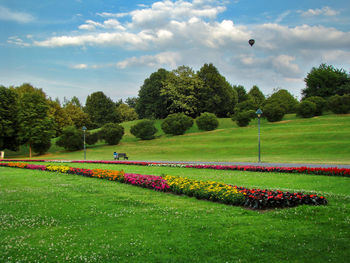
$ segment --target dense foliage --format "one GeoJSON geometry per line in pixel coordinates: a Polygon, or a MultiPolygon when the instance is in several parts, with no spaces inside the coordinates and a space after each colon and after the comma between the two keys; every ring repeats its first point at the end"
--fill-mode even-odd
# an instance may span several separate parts
{"type": "Polygon", "coordinates": [[[191,127],[192,127],[193,123],[193,118],[189,117],[182,113],[173,113],[175,114],[171,114],[166,118],[164,119],[161,125],[162,130],[167,134],[177,135],[181,135],[185,133],[185,131],[191,127]]]}
{"type": "Polygon", "coordinates": [[[283,119],[285,112],[283,108],[281,107],[279,103],[273,102],[271,103],[267,103],[263,108],[263,116],[266,117],[269,122],[275,122],[280,121],[283,119]]]}
{"type": "Polygon", "coordinates": [[[20,143],[18,136],[19,129],[18,116],[18,111],[17,94],[12,90],[3,86],[0,86],[0,150],[8,149],[13,151],[17,150],[20,143]]]}
{"type": "Polygon", "coordinates": [[[251,118],[251,111],[243,111],[235,114],[234,118],[236,122],[239,127],[245,127],[249,125],[251,118]]]}
{"type": "Polygon", "coordinates": [[[314,115],[316,116],[320,116],[322,115],[324,110],[325,110],[327,106],[327,102],[324,98],[317,96],[311,96],[313,97],[309,97],[304,101],[309,101],[315,103],[316,107],[316,109],[314,115]]]}
{"type": "Polygon", "coordinates": [[[336,95],[335,95],[329,98],[328,105],[329,103],[329,107],[334,113],[339,114],[345,114],[350,112],[350,94],[347,94],[342,96],[336,95]]]}
{"type": "Polygon", "coordinates": [[[117,123],[121,121],[120,117],[117,110],[116,105],[114,102],[101,91],[93,93],[87,97],[85,106],[84,111],[88,113],[93,123],[94,123],[99,127],[107,123],[117,123]]]}
{"type": "Polygon", "coordinates": [[[309,97],[316,96],[327,98],[334,95],[342,95],[350,93],[350,77],[343,69],[339,69],[335,68],[331,65],[322,64],[317,68],[313,67],[304,80],[306,84],[306,88],[302,90],[302,94],[305,98],[309,97]]]}
{"type": "Polygon", "coordinates": [[[61,135],[56,142],[56,145],[60,146],[65,148],[65,150],[72,151],[80,150],[84,148],[83,136],[83,132],[75,127],[73,126],[68,126],[63,129],[63,130],[61,135]]]}
{"type": "Polygon", "coordinates": [[[212,113],[204,112],[206,113],[201,113],[201,115],[200,116],[196,118],[196,123],[198,127],[200,130],[209,131],[213,130],[217,128],[219,124],[217,117],[212,113]]]}
{"type": "Polygon", "coordinates": [[[131,134],[135,135],[134,136],[143,140],[150,140],[155,138],[155,135],[157,131],[156,127],[154,125],[154,121],[150,120],[142,120],[137,123],[138,124],[133,125],[130,129],[131,134]]]}
{"type": "Polygon", "coordinates": [[[299,116],[305,118],[310,118],[314,116],[315,116],[316,108],[316,104],[310,101],[306,100],[300,103],[297,108],[297,116],[299,116]]]}
{"type": "Polygon", "coordinates": [[[106,143],[110,145],[117,145],[120,141],[122,138],[124,134],[124,127],[118,124],[112,123],[106,123],[101,129],[99,133],[101,139],[105,140],[106,143]]]}
{"type": "Polygon", "coordinates": [[[279,105],[279,108],[282,108],[284,112],[284,114],[290,113],[294,113],[296,112],[296,108],[298,104],[298,103],[297,99],[290,94],[287,90],[283,89],[280,89],[275,92],[266,100],[265,104],[268,104],[279,105]]]}

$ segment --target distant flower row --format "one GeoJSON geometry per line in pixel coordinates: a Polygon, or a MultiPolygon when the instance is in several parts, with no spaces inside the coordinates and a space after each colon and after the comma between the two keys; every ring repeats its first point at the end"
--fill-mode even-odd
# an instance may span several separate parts
{"type": "Polygon", "coordinates": [[[335,167],[327,168],[315,167],[317,168],[305,167],[276,167],[254,166],[227,165],[208,165],[200,164],[200,165],[180,163],[164,163],[154,162],[132,161],[115,161],[93,160],[90,161],[78,160],[20,160],[2,160],[9,162],[13,161],[20,162],[58,162],[65,163],[63,162],[72,163],[90,163],[113,164],[135,165],[150,166],[162,166],[173,167],[192,168],[205,169],[228,170],[248,171],[257,172],[269,172],[288,173],[309,174],[316,175],[337,176],[350,177],[350,169],[346,168],[339,168],[335,167]]]}
{"type": "Polygon", "coordinates": [[[62,165],[42,165],[30,164],[19,162],[10,162],[8,163],[0,162],[0,166],[31,169],[64,173],[79,175],[104,179],[140,186],[146,188],[153,189],[157,191],[170,192],[177,194],[181,194],[202,199],[234,205],[239,205],[256,209],[260,209],[282,207],[291,207],[303,204],[316,205],[323,205],[327,204],[327,200],[322,196],[312,195],[300,193],[292,193],[273,190],[249,189],[211,181],[201,181],[182,177],[166,175],[167,176],[160,176],[133,174],[124,173],[124,171],[118,171],[103,169],[86,169],[70,167],[62,165]]]}

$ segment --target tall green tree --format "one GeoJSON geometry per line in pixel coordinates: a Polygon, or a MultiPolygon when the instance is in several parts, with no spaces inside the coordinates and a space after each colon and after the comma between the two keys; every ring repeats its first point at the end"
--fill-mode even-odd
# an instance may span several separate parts
{"type": "Polygon", "coordinates": [[[299,103],[297,99],[290,94],[287,90],[283,89],[280,89],[276,91],[266,100],[265,104],[270,104],[279,105],[283,110],[285,114],[288,113],[295,113],[296,111],[296,107],[297,107],[299,103]]]}
{"type": "Polygon", "coordinates": [[[67,126],[73,125],[73,121],[72,120],[65,110],[61,107],[60,103],[57,101],[48,100],[49,109],[48,111],[48,115],[54,122],[55,135],[58,136],[62,133],[63,128],[67,126]]]}
{"type": "Polygon", "coordinates": [[[107,123],[118,123],[121,121],[117,111],[116,104],[108,97],[101,91],[93,93],[87,97],[85,105],[84,110],[90,117],[90,119],[100,127],[107,123]]]}
{"type": "Polygon", "coordinates": [[[248,95],[249,99],[253,101],[257,108],[261,107],[264,103],[266,99],[264,95],[256,85],[254,85],[250,90],[248,93],[248,95]]]}
{"type": "Polygon", "coordinates": [[[54,129],[54,125],[52,119],[48,116],[48,112],[49,106],[45,98],[40,95],[41,94],[28,92],[23,94],[20,99],[19,108],[18,118],[20,130],[19,131],[19,136],[23,144],[28,144],[30,152],[30,158],[32,155],[32,148],[37,152],[41,154],[48,150],[51,144],[50,140],[53,136],[55,132],[54,129]]]}
{"type": "Polygon", "coordinates": [[[211,64],[204,64],[198,72],[198,76],[203,82],[203,87],[200,91],[199,98],[200,99],[199,112],[208,112],[213,113],[219,117],[227,117],[231,112],[232,114],[235,104],[237,103],[238,97],[237,93],[220,73],[214,65],[210,63],[211,64]]]}
{"type": "Polygon", "coordinates": [[[185,66],[181,66],[169,73],[166,80],[165,85],[161,90],[161,94],[166,102],[167,104],[167,111],[170,113],[184,113],[189,116],[194,117],[198,116],[200,112],[199,109],[200,103],[200,99],[199,94],[202,92],[204,83],[198,76],[190,67],[185,66]]]}
{"type": "Polygon", "coordinates": [[[137,99],[135,108],[137,113],[141,119],[144,118],[150,118],[163,119],[168,115],[167,106],[165,103],[164,99],[160,94],[165,84],[167,77],[169,73],[167,70],[161,68],[156,72],[152,73],[149,78],[146,79],[140,89],[138,95],[138,99],[137,99]]]}
{"type": "Polygon", "coordinates": [[[85,126],[89,128],[95,128],[93,125],[91,120],[88,114],[83,111],[81,107],[77,106],[75,103],[71,102],[69,102],[69,103],[65,105],[63,109],[66,113],[69,119],[71,119],[74,126],[79,129],[85,126]]]}
{"type": "Polygon", "coordinates": [[[18,116],[18,111],[17,94],[12,90],[3,86],[0,86],[0,150],[8,149],[14,151],[18,150],[19,144],[20,144],[18,136],[19,129],[18,116]]]}
{"type": "Polygon", "coordinates": [[[249,99],[248,95],[245,88],[243,87],[245,86],[239,85],[234,85],[233,88],[237,93],[238,97],[238,103],[240,103],[249,99]]]}
{"type": "Polygon", "coordinates": [[[342,95],[350,93],[350,77],[343,69],[339,69],[335,68],[331,65],[322,64],[317,68],[313,67],[304,80],[306,84],[306,88],[302,90],[302,94],[304,98],[315,96],[326,98],[337,94],[342,95]]]}

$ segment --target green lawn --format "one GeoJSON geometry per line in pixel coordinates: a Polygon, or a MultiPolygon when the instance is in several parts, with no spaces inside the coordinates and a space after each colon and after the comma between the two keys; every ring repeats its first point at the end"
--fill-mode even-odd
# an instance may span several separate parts
{"type": "Polygon", "coordinates": [[[163,262],[335,262],[348,262],[350,247],[350,178],[286,174],[206,170],[163,167],[149,167],[118,165],[68,164],[75,167],[123,169],[129,173],[180,175],[203,180],[215,180],[242,186],[310,192],[314,192],[324,195],[329,201],[328,206],[300,206],[295,208],[271,210],[261,212],[165,193],[109,181],[70,175],[21,169],[0,167],[0,262],[163,262]]]}
{"type": "MultiPolygon", "coordinates": [[[[179,136],[164,135],[160,128],[160,120],[156,121],[156,125],[159,129],[156,139],[148,141],[141,141],[130,134],[130,127],[136,122],[123,123],[125,130],[125,134],[120,144],[113,146],[106,145],[101,142],[93,146],[87,146],[87,159],[94,160],[98,159],[111,160],[113,151],[128,153],[131,160],[147,160],[202,161],[234,161],[256,162],[258,153],[257,123],[254,119],[248,127],[240,128],[230,119],[220,119],[220,124],[217,130],[207,132],[199,131],[195,124],[185,135],[179,136]]],[[[350,164],[350,115],[328,115],[306,119],[297,118],[293,115],[287,115],[282,122],[270,123],[262,120],[261,137],[262,162],[285,162],[294,163],[298,162],[317,163],[327,163],[350,164]]],[[[45,156],[38,156],[34,158],[79,159],[83,159],[83,151],[67,152],[54,145],[45,156]]],[[[23,148],[19,153],[6,152],[6,157],[26,157],[28,149],[23,148]]]]}

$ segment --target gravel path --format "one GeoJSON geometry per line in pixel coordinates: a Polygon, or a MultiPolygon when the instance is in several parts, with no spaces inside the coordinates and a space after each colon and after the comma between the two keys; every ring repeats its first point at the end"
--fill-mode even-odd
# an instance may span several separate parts
{"type": "Polygon", "coordinates": [[[350,170],[350,165],[334,164],[317,164],[297,163],[259,163],[239,162],[212,162],[192,161],[157,161],[153,160],[151,161],[145,161],[148,162],[169,163],[178,163],[193,164],[197,164],[218,165],[229,165],[250,166],[254,166],[275,167],[309,167],[313,168],[317,167],[326,168],[334,167],[341,168],[349,168],[350,170]]]}

